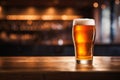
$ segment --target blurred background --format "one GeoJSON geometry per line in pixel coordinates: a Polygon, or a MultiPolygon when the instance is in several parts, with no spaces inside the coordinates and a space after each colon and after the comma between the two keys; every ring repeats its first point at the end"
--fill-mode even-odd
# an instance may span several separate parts
{"type": "Polygon", "coordinates": [[[94,18],[96,21],[96,38],[95,42],[94,55],[97,56],[120,56],[120,0],[0,0],[0,56],[73,56],[74,54],[74,48],[72,38],[72,22],[74,18],[94,18]]]}

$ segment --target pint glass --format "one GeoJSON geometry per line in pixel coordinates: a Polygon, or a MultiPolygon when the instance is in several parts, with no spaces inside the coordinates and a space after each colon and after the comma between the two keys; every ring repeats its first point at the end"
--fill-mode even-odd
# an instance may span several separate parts
{"type": "Polygon", "coordinates": [[[80,17],[79,19],[75,19],[73,20],[72,35],[74,46],[75,52],[76,62],[79,64],[92,64],[93,56],[93,50],[94,46],[95,34],[96,31],[95,26],[95,20],[93,19],[82,18],[82,20],[80,17]]]}

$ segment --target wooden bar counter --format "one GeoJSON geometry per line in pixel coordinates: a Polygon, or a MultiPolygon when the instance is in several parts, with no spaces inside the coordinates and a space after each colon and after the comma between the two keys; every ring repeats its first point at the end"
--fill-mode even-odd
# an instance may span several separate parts
{"type": "Polygon", "coordinates": [[[85,66],[77,65],[75,61],[75,57],[73,56],[62,56],[56,57],[58,56],[46,57],[25,57],[21,56],[23,57],[0,57],[0,80],[120,80],[120,57],[104,56],[94,56],[93,61],[93,65],[85,66]]]}

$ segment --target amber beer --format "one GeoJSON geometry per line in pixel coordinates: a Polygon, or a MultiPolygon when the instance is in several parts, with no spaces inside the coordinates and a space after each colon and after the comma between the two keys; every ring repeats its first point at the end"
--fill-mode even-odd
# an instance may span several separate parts
{"type": "Polygon", "coordinates": [[[75,50],[75,54],[77,63],[82,64],[92,64],[93,55],[93,51],[95,36],[95,23],[94,19],[74,19],[73,22],[72,34],[75,50]]]}

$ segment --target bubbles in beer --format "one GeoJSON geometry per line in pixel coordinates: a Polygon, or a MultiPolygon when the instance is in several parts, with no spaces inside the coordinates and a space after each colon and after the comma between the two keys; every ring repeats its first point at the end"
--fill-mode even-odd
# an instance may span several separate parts
{"type": "Polygon", "coordinates": [[[94,44],[95,32],[95,24],[94,19],[74,19],[73,24],[73,32],[72,30],[73,34],[73,38],[75,47],[76,55],[76,57],[78,60],[83,59],[91,60],[93,55],[93,48],[94,44]]]}

